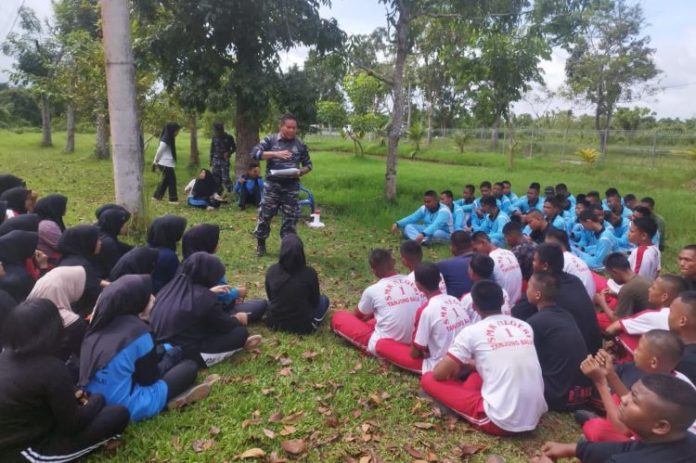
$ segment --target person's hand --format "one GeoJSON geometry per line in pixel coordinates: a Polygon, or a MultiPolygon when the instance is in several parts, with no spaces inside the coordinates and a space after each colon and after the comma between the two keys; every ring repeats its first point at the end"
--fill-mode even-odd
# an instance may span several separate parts
{"type": "Polygon", "coordinates": [[[605,371],[605,375],[612,371],[614,367],[613,362],[614,361],[613,357],[609,352],[604,349],[600,349],[596,354],[595,358],[600,366],[602,366],[605,371]]]}
{"type": "Polygon", "coordinates": [[[292,155],[291,154],[288,150],[283,150],[281,151],[276,151],[275,153],[275,157],[284,160],[291,159],[292,155]]]}
{"type": "Polygon", "coordinates": [[[102,289],[110,285],[111,283],[110,281],[106,280],[101,280],[100,282],[100,286],[102,289]]]}
{"type": "Polygon", "coordinates": [[[48,266],[48,256],[40,250],[36,250],[34,253],[34,260],[39,269],[46,269],[48,266]]]}
{"type": "Polygon", "coordinates": [[[560,458],[571,458],[575,457],[576,451],[576,444],[569,444],[553,442],[546,442],[542,447],[541,451],[543,456],[553,461],[560,458]]]}
{"type": "Polygon", "coordinates": [[[416,236],[415,241],[420,244],[425,240],[425,235],[422,233],[420,233],[416,236]]]}
{"type": "Polygon", "coordinates": [[[234,317],[245,327],[248,323],[248,314],[244,312],[238,312],[234,314],[234,317]]]}
{"type": "Polygon", "coordinates": [[[611,295],[615,295],[615,294],[609,287],[605,287],[607,288],[602,289],[599,294],[604,295],[602,296],[611,295]]]}
{"type": "Polygon", "coordinates": [[[83,406],[86,405],[89,399],[88,394],[84,391],[78,388],[75,392],[75,397],[79,404],[83,406]]]}
{"type": "Polygon", "coordinates": [[[214,292],[216,294],[222,294],[226,293],[230,291],[230,286],[228,285],[218,285],[211,288],[210,287],[210,291],[214,292]]]}
{"type": "Polygon", "coordinates": [[[240,177],[238,181],[241,184],[245,184],[247,180],[246,178],[242,177],[240,177]]]}
{"type": "Polygon", "coordinates": [[[484,214],[482,209],[481,208],[477,208],[475,211],[476,215],[480,218],[482,218],[484,214]]]}
{"type": "Polygon", "coordinates": [[[541,453],[537,452],[537,454],[530,457],[529,456],[528,462],[531,463],[553,463],[554,460],[546,456],[541,453]]]}
{"type": "Polygon", "coordinates": [[[236,288],[238,292],[238,298],[245,299],[247,294],[247,288],[243,286],[241,286],[236,288]]]}
{"type": "Polygon", "coordinates": [[[392,223],[391,232],[393,234],[397,234],[399,230],[398,227],[398,226],[395,222],[393,225],[392,223]]]}
{"type": "Polygon", "coordinates": [[[594,358],[589,354],[588,357],[581,363],[580,368],[583,373],[592,381],[597,384],[605,384],[607,380],[606,379],[606,374],[604,370],[594,358]]]}

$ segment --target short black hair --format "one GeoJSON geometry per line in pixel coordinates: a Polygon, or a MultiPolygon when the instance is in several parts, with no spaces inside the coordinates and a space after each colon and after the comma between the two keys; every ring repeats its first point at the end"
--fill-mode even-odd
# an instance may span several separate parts
{"type": "Polygon", "coordinates": [[[599,198],[600,196],[598,191],[592,190],[586,194],[586,197],[594,197],[599,198]]]}
{"type": "Polygon", "coordinates": [[[482,198],[480,202],[482,206],[497,207],[497,200],[495,197],[491,196],[486,196],[482,198]]]}
{"type": "Polygon", "coordinates": [[[559,190],[564,191],[568,191],[567,185],[564,183],[558,183],[555,188],[558,193],[559,190]]]}
{"type": "Polygon", "coordinates": [[[546,232],[545,238],[550,239],[562,245],[565,250],[570,250],[570,244],[568,235],[566,231],[558,229],[554,227],[550,227],[546,232]]]}
{"type": "Polygon", "coordinates": [[[511,186],[511,182],[508,180],[504,180],[500,182],[503,186],[511,186]]]}
{"type": "Polygon", "coordinates": [[[500,313],[504,300],[502,288],[498,284],[491,280],[484,279],[479,281],[474,284],[471,290],[472,301],[478,310],[486,314],[495,314],[500,313]]]}
{"type": "Polygon", "coordinates": [[[558,210],[562,210],[562,206],[560,202],[555,195],[554,197],[546,197],[544,201],[545,203],[549,203],[552,207],[558,210]]]}
{"type": "Polygon", "coordinates": [[[281,126],[285,125],[286,122],[290,120],[297,122],[297,120],[296,116],[291,113],[286,113],[282,115],[280,119],[280,124],[281,126]]]}
{"type": "Polygon", "coordinates": [[[508,223],[504,225],[502,231],[504,236],[506,236],[512,234],[521,234],[522,232],[522,227],[520,223],[514,222],[508,222],[508,223]]]}
{"type": "Polygon", "coordinates": [[[632,225],[642,232],[646,233],[650,238],[654,237],[658,230],[657,222],[651,217],[638,217],[633,219],[632,225]]]}
{"type": "Polygon", "coordinates": [[[606,269],[611,270],[631,270],[630,264],[627,257],[623,253],[619,252],[615,252],[606,256],[604,260],[604,265],[606,269]]]}
{"type": "Polygon", "coordinates": [[[633,212],[636,213],[636,212],[640,214],[641,216],[646,217],[652,217],[652,211],[648,208],[644,206],[638,206],[634,208],[633,212]]]}
{"type": "Polygon", "coordinates": [[[533,182],[529,185],[528,189],[533,189],[537,191],[537,192],[540,191],[541,188],[539,183],[537,182],[533,182]]]}
{"type": "Polygon", "coordinates": [[[642,337],[648,342],[651,353],[659,357],[670,365],[669,370],[673,369],[679,362],[684,352],[684,343],[678,335],[668,330],[654,329],[645,333],[642,337]]]}
{"type": "Polygon", "coordinates": [[[19,356],[31,355],[54,354],[58,348],[63,334],[63,324],[58,309],[54,303],[47,299],[35,299],[18,304],[8,315],[5,320],[1,339],[5,350],[19,356]]]}
{"type": "Polygon", "coordinates": [[[417,265],[414,270],[415,281],[429,291],[434,291],[439,288],[440,278],[440,273],[436,264],[429,262],[424,262],[417,265]]]}
{"type": "Polygon", "coordinates": [[[373,249],[370,253],[368,259],[370,267],[377,269],[386,270],[387,265],[393,265],[394,261],[393,257],[390,251],[382,248],[373,249]]]}
{"type": "Polygon", "coordinates": [[[491,189],[492,187],[492,186],[490,181],[484,181],[482,182],[481,182],[479,187],[482,188],[486,188],[491,189]]]}
{"type": "Polygon", "coordinates": [[[255,161],[253,161],[249,163],[247,167],[247,170],[250,170],[254,168],[260,167],[260,164],[257,162],[255,161]]]}
{"type": "Polygon", "coordinates": [[[552,186],[546,186],[544,190],[545,190],[544,192],[545,196],[554,196],[556,195],[555,188],[552,186]]]}
{"type": "Polygon", "coordinates": [[[625,204],[626,203],[631,201],[635,201],[637,199],[635,195],[631,193],[628,194],[626,194],[623,199],[625,204]]]}
{"type": "Polygon", "coordinates": [[[501,189],[505,187],[504,186],[503,182],[497,182],[493,185],[496,186],[497,186],[501,188],[501,189]]]}
{"type": "Polygon", "coordinates": [[[679,297],[683,303],[687,305],[691,316],[696,316],[696,290],[688,290],[690,291],[685,291],[679,294],[679,297]]]}
{"type": "Polygon", "coordinates": [[[483,241],[491,243],[490,238],[486,232],[482,231],[476,231],[472,236],[472,242],[479,242],[483,241]]]}
{"type": "Polygon", "coordinates": [[[676,431],[687,431],[692,424],[696,421],[696,391],[693,386],[682,380],[673,376],[664,374],[647,374],[639,380],[643,385],[647,389],[654,393],[669,408],[660,410],[663,415],[659,418],[668,420],[676,431]]]}
{"type": "Polygon", "coordinates": [[[690,244],[685,246],[680,250],[688,250],[696,252],[696,244],[690,244]]]}
{"type": "Polygon", "coordinates": [[[579,203],[587,204],[586,203],[586,195],[582,193],[581,193],[576,196],[576,204],[579,203]]]}
{"type": "Polygon", "coordinates": [[[452,233],[450,240],[451,245],[458,251],[465,251],[471,248],[472,242],[471,236],[467,231],[459,230],[452,233]]]}
{"type": "Polygon", "coordinates": [[[407,259],[412,262],[420,262],[423,256],[423,252],[422,248],[420,244],[414,240],[407,240],[402,242],[399,249],[401,255],[407,259]]]}
{"type": "Polygon", "coordinates": [[[558,274],[563,271],[564,263],[564,256],[561,247],[552,243],[541,243],[535,248],[535,253],[539,261],[544,264],[548,264],[548,271],[554,274],[558,274]]]}
{"type": "Polygon", "coordinates": [[[605,192],[605,197],[620,197],[620,195],[617,189],[613,187],[609,187],[605,192]]]}
{"type": "Polygon", "coordinates": [[[483,279],[491,279],[494,271],[495,264],[492,258],[484,254],[473,254],[469,264],[470,269],[478,276],[483,279]]]}
{"type": "Polygon", "coordinates": [[[213,127],[214,131],[219,132],[225,131],[224,130],[224,125],[222,122],[218,121],[217,121],[213,123],[213,127]]]}
{"type": "Polygon", "coordinates": [[[598,222],[598,220],[593,210],[589,210],[585,209],[587,210],[582,211],[578,217],[578,221],[581,222],[589,220],[593,222],[598,222]]]}
{"type": "Polygon", "coordinates": [[[471,191],[473,193],[475,192],[476,188],[473,184],[468,184],[466,185],[465,185],[464,189],[467,190],[471,191]]]}
{"type": "Polygon", "coordinates": [[[544,218],[544,216],[543,212],[538,209],[534,208],[534,209],[529,210],[526,215],[528,217],[532,216],[536,216],[542,219],[544,218]]]}
{"type": "Polygon", "coordinates": [[[669,292],[672,296],[677,297],[681,293],[687,290],[687,284],[685,280],[680,276],[669,274],[662,274],[655,278],[663,282],[666,285],[669,292]]]}
{"type": "Polygon", "coordinates": [[[454,198],[453,193],[451,190],[443,190],[441,193],[441,195],[444,195],[450,198],[454,198]]]}
{"type": "Polygon", "coordinates": [[[424,193],[424,197],[431,197],[437,200],[439,197],[436,191],[432,190],[429,190],[424,193]]]}
{"type": "Polygon", "coordinates": [[[648,204],[650,208],[654,208],[655,204],[655,200],[651,197],[644,197],[639,201],[642,203],[648,204]]]}
{"type": "Polygon", "coordinates": [[[542,294],[543,300],[549,302],[556,302],[559,294],[559,282],[555,275],[549,272],[534,272],[529,280],[534,280],[534,284],[537,285],[542,294]]]}

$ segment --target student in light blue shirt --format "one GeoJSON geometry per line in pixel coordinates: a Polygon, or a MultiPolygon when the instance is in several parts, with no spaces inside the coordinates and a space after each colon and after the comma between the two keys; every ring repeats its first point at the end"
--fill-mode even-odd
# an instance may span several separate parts
{"type": "Polygon", "coordinates": [[[623,198],[623,202],[624,206],[632,211],[639,205],[637,198],[634,194],[628,193],[630,194],[626,194],[623,198]]]}
{"type": "Polygon", "coordinates": [[[566,222],[561,212],[561,207],[559,199],[556,197],[547,197],[544,201],[543,208],[543,212],[547,223],[557,229],[562,230],[566,230],[566,222]]]}
{"type": "Polygon", "coordinates": [[[536,181],[529,186],[526,196],[520,198],[512,205],[512,214],[519,215],[525,215],[532,209],[542,210],[543,202],[540,198],[540,186],[536,181]]]}
{"type": "Polygon", "coordinates": [[[507,180],[505,180],[501,182],[503,186],[503,194],[507,197],[511,204],[514,204],[519,198],[511,189],[511,182],[507,180]]]}
{"type": "MultiPolygon", "coordinates": [[[[642,206],[637,206],[632,215],[633,219],[642,217],[655,219],[654,215],[648,207],[642,206]]],[[[661,238],[660,232],[658,227],[658,231],[654,234],[652,239],[652,243],[659,246],[661,238]]]]}
{"type": "Polygon", "coordinates": [[[445,190],[440,193],[440,203],[443,204],[449,208],[452,213],[454,213],[454,203],[453,194],[451,190],[445,190]]]}
{"type": "Polygon", "coordinates": [[[419,207],[415,212],[393,224],[391,230],[394,235],[401,229],[404,236],[421,244],[425,244],[437,242],[449,242],[450,236],[453,230],[453,215],[447,206],[439,203],[437,192],[430,190],[424,194],[423,206],[419,207]]]}
{"type": "Polygon", "coordinates": [[[503,228],[510,220],[509,216],[498,208],[496,200],[493,196],[485,196],[481,201],[484,218],[478,226],[472,228],[474,233],[480,231],[486,233],[489,237],[491,242],[497,246],[501,246],[505,244],[503,228]]]}
{"type": "Polygon", "coordinates": [[[493,186],[492,190],[492,194],[497,200],[499,209],[505,213],[505,214],[509,215],[512,205],[508,197],[504,195],[504,186],[502,182],[496,182],[493,186]]]}
{"type": "Polygon", "coordinates": [[[623,252],[630,250],[632,246],[628,239],[628,232],[630,228],[631,221],[617,212],[612,210],[606,214],[607,218],[613,229],[612,231],[617,241],[617,250],[623,252]]]}
{"type": "Polygon", "coordinates": [[[576,198],[569,192],[566,183],[558,183],[555,188],[556,194],[565,197],[569,203],[569,210],[574,210],[577,202],[576,198]]]}
{"type": "Polygon", "coordinates": [[[615,211],[621,214],[622,217],[630,218],[633,212],[628,208],[624,206],[623,201],[621,197],[615,189],[609,189],[607,194],[608,194],[603,205],[603,209],[606,211],[615,211]]]}
{"type": "Polygon", "coordinates": [[[454,209],[453,213],[454,221],[454,230],[463,230],[470,226],[471,214],[474,208],[476,198],[475,197],[475,186],[472,184],[467,184],[463,190],[462,198],[454,201],[454,209]]]}
{"type": "Polygon", "coordinates": [[[579,221],[588,233],[584,235],[589,239],[583,247],[573,246],[573,253],[585,261],[585,262],[591,270],[602,270],[604,266],[604,259],[611,253],[617,250],[617,243],[612,231],[605,228],[602,221],[599,220],[593,211],[585,211],[579,216],[579,221]]]}

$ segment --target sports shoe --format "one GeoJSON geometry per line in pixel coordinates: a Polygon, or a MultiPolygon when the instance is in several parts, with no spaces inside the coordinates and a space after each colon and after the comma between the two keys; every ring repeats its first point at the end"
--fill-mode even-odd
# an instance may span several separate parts
{"type": "Polygon", "coordinates": [[[204,382],[190,389],[168,402],[167,408],[170,410],[178,410],[192,403],[202,399],[208,396],[211,389],[211,385],[204,382]]]}
{"type": "Polygon", "coordinates": [[[174,205],[178,205],[179,203],[179,201],[177,200],[169,200],[168,203],[174,205]]]}
{"type": "Polygon", "coordinates": [[[206,211],[211,212],[215,210],[216,209],[212,206],[207,206],[206,209],[206,211]]]}
{"type": "Polygon", "coordinates": [[[248,337],[245,343],[244,348],[246,350],[251,350],[257,347],[262,343],[263,339],[261,335],[253,335],[248,337]]]}

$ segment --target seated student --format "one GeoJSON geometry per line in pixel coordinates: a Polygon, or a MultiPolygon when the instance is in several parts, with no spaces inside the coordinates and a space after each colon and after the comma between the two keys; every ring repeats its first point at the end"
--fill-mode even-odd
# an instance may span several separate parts
{"type": "Polygon", "coordinates": [[[463,230],[470,226],[471,215],[474,209],[475,203],[475,186],[471,184],[467,184],[464,188],[462,198],[454,201],[454,231],[463,230]]]}
{"type": "Polygon", "coordinates": [[[586,232],[583,236],[587,238],[587,241],[581,240],[577,247],[573,247],[573,253],[582,259],[593,271],[604,269],[604,261],[607,256],[617,248],[617,244],[611,230],[606,229],[604,225],[593,212],[585,210],[579,217],[579,221],[586,232]]]}
{"type": "MultiPolygon", "coordinates": [[[[649,208],[641,206],[637,206],[633,212],[632,216],[632,220],[640,218],[651,218],[654,220],[653,214],[651,212],[649,208]]],[[[659,245],[661,238],[659,228],[652,238],[652,244],[660,246],[659,245]]]]}
{"type": "Polygon", "coordinates": [[[14,308],[6,320],[2,335],[3,349],[0,358],[0,448],[0,461],[17,461],[66,462],[76,460],[103,445],[123,432],[129,421],[128,409],[120,406],[105,406],[104,399],[100,394],[91,395],[82,405],[76,397],[70,372],[63,362],[54,356],[60,342],[62,323],[58,310],[52,302],[43,299],[26,302],[14,308]]]}
{"type": "Polygon", "coordinates": [[[630,218],[632,214],[632,210],[624,206],[623,199],[619,194],[617,190],[613,188],[607,190],[603,204],[603,209],[606,211],[614,211],[619,215],[625,218],[630,218]]]}
{"type": "Polygon", "coordinates": [[[62,255],[59,267],[82,266],[86,273],[85,287],[79,300],[72,304],[73,310],[79,315],[84,317],[91,312],[103,287],[107,286],[108,282],[99,275],[94,264],[95,257],[99,254],[101,247],[98,228],[90,225],[79,225],[66,229],[59,242],[59,250],[62,255]]]}
{"type": "Polygon", "coordinates": [[[205,382],[189,390],[196,378],[198,366],[194,360],[185,360],[166,366],[161,361],[151,328],[139,316],[151,303],[151,277],[147,275],[126,275],[107,287],[97,302],[82,346],[79,384],[92,394],[102,394],[109,405],[121,405],[127,407],[132,421],[138,421],[155,416],[163,410],[170,400],[169,409],[178,408],[207,396],[211,386],[205,382]]]}
{"type": "Polygon", "coordinates": [[[379,341],[386,339],[406,344],[412,340],[416,312],[422,302],[422,295],[414,283],[404,275],[397,274],[395,270],[395,261],[390,252],[383,249],[373,249],[369,256],[369,264],[373,274],[377,277],[378,281],[363,291],[361,298],[354,312],[344,311],[334,313],[331,323],[333,331],[353,344],[371,354],[376,355],[376,347],[379,341]]]}
{"type": "MultiPolygon", "coordinates": [[[[35,214],[23,214],[3,221],[0,225],[0,237],[12,231],[18,230],[23,231],[38,232],[38,228],[41,221],[40,217],[35,214]]],[[[0,205],[4,202],[0,201],[0,205]]]]}
{"type": "Polygon", "coordinates": [[[630,229],[631,221],[630,219],[613,210],[605,212],[605,219],[611,226],[612,232],[617,242],[617,250],[623,252],[630,252],[632,246],[628,239],[628,234],[630,229]]]}
{"type": "Polygon", "coordinates": [[[21,215],[33,212],[33,208],[32,191],[23,187],[16,187],[7,190],[0,195],[0,201],[5,201],[7,206],[5,217],[8,219],[21,215]]]}
{"type": "Polygon", "coordinates": [[[629,441],[632,433],[619,420],[617,405],[620,401],[620,397],[628,393],[631,387],[644,376],[650,374],[661,374],[670,375],[689,383],[688,379],[674,369],[682,355],[684,346],[678,336],[666,330],[652,330],[642,336],[636,351],[635,362],[625,363],[614,367],[611,355],[602,349],[595,357],[589,356],[581,364],[581,371],[592,380],[599,395],[607,418],[600,417],[592,412],[578,411],[575,418],[583,428],[583,433],[586,439],[592,442],[615,441],[629,441]]]}
{"type": "Polygon", "coordinates": [[[451,190],[443,190],[440,194],[440,200],[441,204],[443,204],[448,207],[451,212],[454,213],[454,201],[453,194],[451,190]]]}
{"type": "Polygon", "coordinates": [[[564,230],[566,229],[566,223],[563,214],[563,209],[561,201],[555,196],[545,198],[543,208],[544,217],[548,225],[557,229],[564,230]]]}
{"type": "Polygon", "coordinates": [[[535,209],[525,215],[526,225],[522,231],[524,235],[528,237],[533,242],[537,244],[543,243],[546,235],[554,227],[546,221],[542,212],[535,209]]]}
{"type": "Polygon", "coordinates": [[[182,238],[187,222],[185,218],[174,215],[168,214],[167,215],[154,219],[149,227],[147,235],[147,241],[148,245],[158,250],[158,260],[152,273],[153,283],[153,294],[157,295],[160,289],[175,277],[179,264],[179,259],[176,252],[177,244],[182,238]]]}
{"type": "Polygon", "coordinates": [[[134,274],[152,274],[158,259],[159,251],[148,246],[139,246],[133,248],[122,256],[114,266],[109,276],[109,281],[115,281],[123,275],[134,274]]]}
{"type": "Polygon", "coordinates": [[[679,363],[675,369],[687,376],[692,383],[696,383],[696,291],[687,291],[680,294],[680,296],[672,302],[668,319],[669,329],[680,337],[684,344],[684,353],[679,363]]]}
{"type": "Polygon", "coordinates": [[[246,314],[229,315],[225,310],[225,306],[216,295],[229,291],[229,286],[216,284],[225,273],[225,267],[216,256],[203,252],[198,252],[191,255],[183,262],[181,272],[163,288],[158,295],[150,316],[150,320],[158,343],[170,343],[183,349],[185,357],[198,361],[201,367],[214,365],[228,358],[243,348],[248,350],[256,347],[262,340],[260,335],[249,336],[245,324],[247,319],[246,314]]]}
{"type": "MultiPolygon", "coordinates": [[[[421,246],[413,240],[407,240],[402,242],[400,246],[401,263],[411,272],[406,276],[411,281],[415,283],[415,268],[422,262],[423,256],[423,251],[421,246]]],[[[440,276],[439,287],[440,292],[447,295],[447,290],[444,278],[441,274],[440,276]]],[[[424,294],[421,302],[425,303],[427,302],[427,298],[424,294]]]]}
{"type": "MultiPolygon", "coordinates": [[[[17,303],[13,297],[7,292],[3,290],[0,290],[0,345],[1,347],[3,342],[2,335],[3,327],[5,320],[13,308],[16,307],[17,303]]],[[[4,270],[0,262],[0,277],[2,277],[4,270]]]]}
{"type": "Polygon", "coordinates": [[[511,251],[499,248],[493,244],[485,233],[479,232],[474,234],[472,238],[474,252],[487,255],[492,258],[495,264],[493,278],[509,294],[511,303],[515,303],[521,297],[522,291],[522,275],[520,266],[515,256],[511,251]]]}
{"type": "Polygon", "coordinates": [[[504,242],[503,228],[510,220],[509,216],[498,208],[495,197],[491,196],[486,196],[481,199],[481,209],[484,215],[480,221],[476,224],[472,224],[472,230],[474,233],[479,232],[483,232],[488,235],[492,243],[500,247],[504,242]]]}
{"type": "Polygon", "coordinates": [[[681,249],[678,255],[678,266],[681,277],[685,280],[688,290],[696,290],[696,244],[690,244],[681,249]]]}
{"type": "Polygon", "coordinates": [[[600,197],[600,195],[598,191],[593,190],[593,191],[588,192],[586,195],[586,200],[590,207],[598,206],[603,209],[602,205],[602,201],[600,197]]]}
{"type": "Polygon", "coordinates": [[[219,207],[221,198],[217,192],[218,186],[212,173],[207,169],[201,169],[197,177],[191,180],[184,189],[184,193],[188,194],[187,200],[187,204],[192,207],[201,208],[211,211],[219,207]]]}
{"type": "Polygon", "coordinates": [[[248,204],[259,207],[263,194],[264,188],[264,183],[263,179],[260,175],[260,168],[258,162],[253,162],[248,165],[247,172],[241,175],[235,184],[233,190],[239,197],[237,204],[241,210],[245,210],[248,204]]]}
{"type": "Polygon", "coordinates": [[[541,210],[543,203],[540,197],[540,185],[536,182],[532,182],[529,187],[526,196],[520,198],[513,204],[511,209],[513,214],[522,216],[526,215],[529,211],[534,209],[541,210]]]}
{"type": "Polygon", "coordinates": [[[574,210],[577,202],[576,197],[571,193],[570,193],[566,184],[564,183],[558,183],[555,187],[557,198],[563,198],[567,200],[569,204],[569,210],[574,210]]]}
{"type": "Polygon", "coordinates": [[[567,233],[561,230],[552,229],[546,236],[545,241],[547,243],[554,244],[561,247],[563,251],[564,263],[563,272],[573,275],[579,278],[583,284],[590,298],[594,300],[596,289],[595,282],[592,273],[586,263],[578,257],[573,254],[569,251],[570,245],[567,233]]]}
{"type": "MultiPolygon", "coordinates": [[[[218,298],[226,305],[225,310],[229,313],[235,314],[238,313],[246,315],[248,323],[255,322],[261,320],[268,307],[268,302],[264,299],[257,299],[246,301],[247,291],[246,286],[231,287],[229,291],[218,294],[218,298]]],[[[201,224],[191,228],[184,233],[182,240],[182,252],[184,260],[196,252],[206,252],[210,254],[216,254],[219,245],[220,227],[214,224],[201,224]]],[[[223,276],[217,284],[229,286],[226,276],[223,276]]]]}
{"type": "Polygon", "coordinates": [[[265,287],[268,300],[268,310],[266,314],[265,323],[273,329],[299,334],[308,334],[316,331],[327,314],[330,303],[329,298],[321,292],[317,273],[311,266],[307,265],[302,241],[296,234],[288,234],[282,240],[278,264],[274,264],[267,270],[265,280],[265,287]]]}
{"type": "Polygon", "coordinates": [[[476,283],[471,290],[475,306],[485,319],[461,329],[443,358],[432,371],[421,376],[421,386],[426,393],[465,419],[475,428],[489,434],[501,436],[534,430],[541,417],[548,409],[544,397],[544,384],[541,370],[534,345],[532,329],[527,323],[499,313],[504,299],[501,288],[492,281],[484,280],[476,283]],[[468,373],[464,381],[459,380],[468,373]]]}
{"type": "Polygon", "coordinates": [[[635,195],[631,193],[624,195],[623,200],[624,207],[628,208],[632,211],[637,205],[639,205],[638,201],[635,195]]]}
{"type": "MultiPolygon", "coordinates": [[[[474,313],[480,320],[479,314],[473,310],[469,313],[462,308],[459,299],[441,292],[438,286],[439,272],[436,265],[432,263],[420,263],[415,270],[415,280],[417,288],[427,296],[427,302],[418,311],[416,318],[416,326],[410,349],[411,358],[417,362],[422,362],[422,370],[416,372],[424,374],[432,370],[435,366],[446,354],[448,349],[459,332],[465,327],[473,323],[472,317],[474,313]]],[[[383,344],[379,343],[377,347],[377,354],[399,366],[398,359],[391,359],[389,354],[394,352],[390,350],[382,351],[383,344]]]]}
{"type": "MultiPolygon", "coordinates": [[[[470,264],[467,270],[470,280],[475,284],[477,281],[486,280],[494,281],[493,276],[495,265],[494,261],[489,256],[482,254],[473,254],[470,264]]],[[[470,292],[465,294],[461,298],[461,305],[466,312],[471,314],[470,317],[474,322],[479,321],[481,318],[474,309],[473,299],[470,292]]],[[[506,290],[501,287],[503,294],[503,303],[501,307],[501,314],[511,316],[511,306],[509,296],[506,290]]]]}
{"type": "Polygon", "coordinates": [[[0,194],[1,194],[8,190],[12,188],[19,187],[26,187],[26,183],[23,179],[11,174],[0,174],[0,194]]]}
{"type": "Polygon", "coordinates": [[[529,460],[533,463],[549,463],[561,458],[577,458],[584,463],[660,463],[664,462],[677,463],[690,463],[696,459],[696,437],[687,431],[696,418],[696,392],[693,387],[681,380],[667,375],[651,374],[644,377],[633,386],[630,393],[621,398],[619,419],[626,428],[630,429],[637,439],[626,442],[607,442],[595,443],[582,440],[576,444],[567,444],[548,442],[541,448],[542,454],[529,460]]]}
{"type": "Polygon", "coordinates": [[[26,300],[41,299],[47,299],[54,303],[58,310],[63,322],[63,329],[59,351],[57,356],[66,362],[72,353],[77,358],[80,354],[80,348],[88,324],[72,310],[72,305],[80,299],[85,289],[86,273],[83,267],[78,266],[58,267],[50,271],[38,280],[26,300]]]}
{"type": "Polygon", "coordinates": [[[637,247],[633,250],[629,256],[629,262],[633,271],[637,274],[646,278],[655,279],[661,270],[661,254],[658,245],[653,244],[652,240],[657,230],[657,225],[654,219],[640,217],[633,220],[630,226],[628,237],[629,242],[637,247]]]}
{"type": "Polygon", "coordinates": [[[572,243],[575,244],[581,241],[585,232],[584,228],[579,221],[579,218],[583,211],[589,210],[589,205],[585,200],[583,195],[578,195],[578,199],[575,208],[575,213],[572,218],[566,221],[566,230],[572,243]]]}
{"type": "Polygon", "coordinates": [[[435,242],[448,242],[453,229],[453,216],[448,207],[439,203],[436,191],[429,190],[424,195],[424,205],[419,208],[412,214],[398,221],[392,225],[391,231],[394,235],[401,229],[406,239],[414,240],[421,244],[435,242]]]}
{"type": "Polygon", "coordinates": [[[612,253],[606,257],[604,265],[608,276],[621,287],[616,295],[618,301],[615,309],[611,309],[604,295],[613,293],[608,287],[596,295],[595,302],[603,311],[596,316],[603,331],[612,323],[620,319],[649,308],[657,308],[650,305],[648,294],[653,281],[636,274],[631,268],[629,262],[625,255],[621,253],[612,253]]]}
{"type": "Polygon", "coordinates": [[[63,255],[58,250],[58,244],[62,233],[58,225],[52,221],[48,220],[41,220],[38,227],[38,239],[37,250],[40,251],[47,256],[47,266],[46,270],[50,270],[56,267],[63,255]]]}
{"type": "Polygon", "coordinates": [[[96,261],[97,268],[99,273],[102,278],[108,278],[110,272],[122,255],[129,251],[132,247],[119,241],[118,236],[125,235],[128,231],[128,225],[131,215],[126,209],[120,206],[115,206],[103,210],[98,216],[98,220],[97,225],[100,231],[99,236],[102,244],[101,249],[96,261]]]}
{"type": "Polygon", "coordinates": [[[523,280],[527,282],[532,273],[532,262],[533,256],[537,243],[526,238],[523,233],[522,226],[516,222],[508,222],[503,228],[503,232],[507,248],[513,252],[520,266],[523,280]]]}
{"type": "Polygon", "coordinates": [[[510,213],[512,206],[510,199],[504,194],[504,186],[502,182],[497,182],[493,184],[491,194],[497,201],[499,209],[507,215],[510,213]]]}
{"type": "Polygon", "coordinates": [[[14,230],[4,235],[0,236],[0,261],[3,266],[3,273],[0,277],[0,290],[6,291],[17,301],[22,301],[28,296],[35,283],[37,275],[34,274],[34,264],[33,262],[38,241],[37,233],[19,230],[14,230]]]}
{"type": "MultiPolygon", "coordinates": [[[[651,213],[651,215],[656,222],[658,226],[659,242],[659,248],[661,252],[665,249],[666,231],[666,226],[664,218],[660,215],[655,212],[655,200],[651,197],[645,197],[640,200],[640,206],[647,208],[651,213]]],[[[637,209],[637,207],[632,207],[633,210],[637,209]]]]}
{"type": "Polygon", "coordinates": [[[511,182],[507,180],[503,180],[501,183],[503,187],[503,193],[507,198],[510,202],[511,206],[520,198],[511,190],[511,182]]]}
{"type": "Polygon", "coordinates": [[[38,215],[42,221],[49,221],[55,224],[59,229],[61,233],[66,229],[63,219],[67,209],[67,203],[68,199],[66,196],[58,194],[50,194],[38,200],[34,209],[34,213],[38,215]]]}
{"type": "Polygon", "coordinates": [[[576,408],[589,400],[592,391],[590,384],[576,368],[589,353],[581,333],[571,314],[557,305],[559,284],[555,276],[546,272],[535,272],[530,279],[526,294],[527,300],[538,308],[538,312],[526,320],[534,331],[534,342],[541,367],[545,386],[544,395],[550,410],[565,411],[576,408]]]}
{"type": "MultiPolygon", "coordinates": [[[[563,272],[564,260],[562,249],[557,245],[544,243],[536,248],[533,262],[534,272],[550,272],[558,279],[560,288],[557,305],[571,314],[582,334],[589,352],[594,353],[602,347],[602,338],[593,302],[589,297],[581,281],[576,276],[563,272]]],[[[512,307],[512,316],[522,320],[526,320],[539,311],[536,306],[528,301],[525,294],[519,302],[512,307]]]]}
{"type": "Polygon", "coordinates": [[[447,293],[452,296],[459,298],[464,294],[469,292],[473,283],[468,276],[467,270],[473,253],[471,236],[463,230],[459,230],[454,232],[451,237],[450,246],[450,251],[453,257],[441,261],[437,263],[439,270],[443,277],[447,293]]]}

